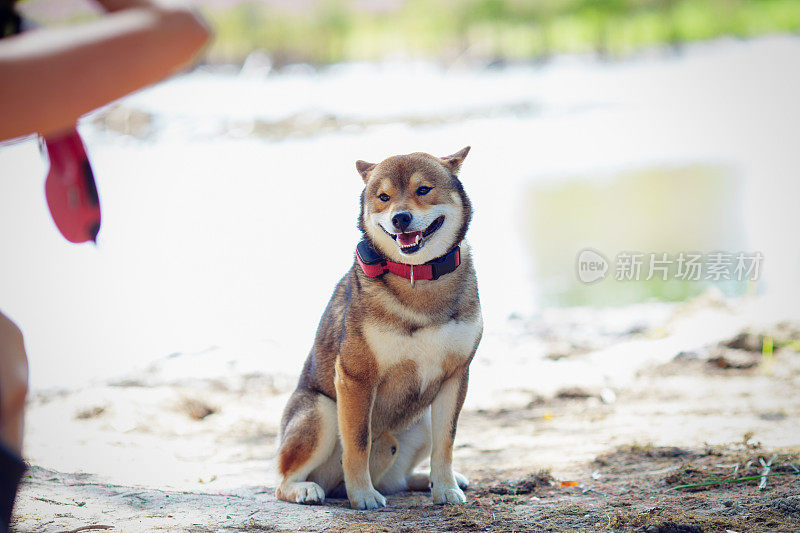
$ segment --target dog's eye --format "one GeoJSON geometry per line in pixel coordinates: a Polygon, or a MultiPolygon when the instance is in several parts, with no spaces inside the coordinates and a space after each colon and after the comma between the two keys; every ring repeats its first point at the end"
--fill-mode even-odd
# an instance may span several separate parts
{"type": "Polygon", "coordinates": [[[420,186],[417,190],[416,192],[418,196],[422,196],[425,195],[432,190],[432,187],[422,186],[420,186]]]}
{"type": "Polygon", "coordinates": [[[390,196],[389,195],[385,193],[380,193],[382,194],[378,195],[378,198],[384,202],[388,202],[390,200],[390,196]]]}

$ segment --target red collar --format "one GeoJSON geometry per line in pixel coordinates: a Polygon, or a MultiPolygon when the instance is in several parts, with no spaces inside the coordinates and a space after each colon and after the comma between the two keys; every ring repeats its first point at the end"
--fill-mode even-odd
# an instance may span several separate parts
{"type": "Polygon", "coordinates": [[[452,251],[441,257],[420,265],[411,265],[390,261],[383,258],[365,239],[358,244],[356,251],[356,258],[364,273],[369,277],[377,277],[389,272],[412,281],[421,280],[435,280],[442,276],[455,270],[460,264],[460,247],[456,246],[452,251]]]}

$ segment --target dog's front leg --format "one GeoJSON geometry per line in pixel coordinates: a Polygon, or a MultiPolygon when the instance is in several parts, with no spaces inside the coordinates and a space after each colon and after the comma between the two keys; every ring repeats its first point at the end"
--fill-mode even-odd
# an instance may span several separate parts
{"type": "Polygon", "coordinates": [[[371,416],[375,390],[372,383],[347,374],[342,368],[341,363],[337,361],[335,380],[335,385],[337,396],[337,410],[343,451],[342,462],[346,490],[351,507],[358,509],[373,509],[386,506],[386,499],[374,488],[369,471],[369,458],[371,443],[371,416]]]}
{"type": "Polygon", "coordinates": [[[432,442],[431,465],[431,493],[435,504],[457,504],[466,502],[466,498],[463,492],[459,487],[452,466],[452,453],[457,423],[467,390],[468,380],[468,366],[465,365],[462,370],[453,375],[444,382],[439,393],[434,400],[431,406],[432,442]]]}

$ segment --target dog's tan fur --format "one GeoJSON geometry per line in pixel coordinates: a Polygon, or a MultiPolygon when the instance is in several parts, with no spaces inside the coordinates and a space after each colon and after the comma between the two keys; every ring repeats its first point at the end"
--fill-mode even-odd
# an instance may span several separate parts
{"type": "Polygon", "coordinates": [[[297,387],[285,409],[282,420],[278,467],[283,479],[276,493],[279,499],[302,503],[316,503],[344,488],[353,508],[370,509],[385,505],[383,494],[409,489],[431,489],[434,503],[462,503],[467,480],[452,470],[452,449],[459,415],[467,389],[468,368],[482,335],[482,323],[476,278],[468,244],[463,240],[472,214],[471,205],[456,175],[470,148],[466,148],[451,156],[440,158],[421,153],[390,157],[376,165],[358,161],[356,166],[364,181],[359,226],[367,240],[386,258],[408,264],[421,264],[444,255],[461,244],[461,266],[436,280],[421,280],[414,282],[390,273],[376,278],[367,277],[356,262],[338,284],[320,322],[316,337],[297,387]],[[415,223],[426,224],[442,214],[445,222],[413,253],[404,253],[387,232],[389,216],[402,210],[413,214],[415,223]],[[430,454],[431,474],[414,473],[414,468],[430,454]],[[425,195],[418,194],[421,186],[433,188],[425,195]]]}

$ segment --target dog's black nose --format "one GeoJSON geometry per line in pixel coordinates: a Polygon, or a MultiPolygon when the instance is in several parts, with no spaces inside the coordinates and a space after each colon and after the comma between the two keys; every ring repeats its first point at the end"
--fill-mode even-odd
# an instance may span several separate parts
{"type": "Polygon", "coordinates": [[[410,224],[412,219],[412,215],[408,212],[399,212],[392,216],[391,220],[395,228],[402,232],[406,230],[410,224]]]}

